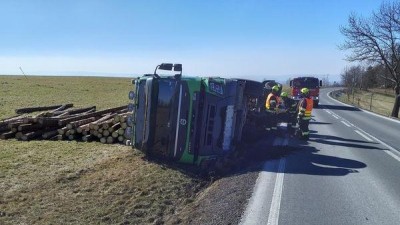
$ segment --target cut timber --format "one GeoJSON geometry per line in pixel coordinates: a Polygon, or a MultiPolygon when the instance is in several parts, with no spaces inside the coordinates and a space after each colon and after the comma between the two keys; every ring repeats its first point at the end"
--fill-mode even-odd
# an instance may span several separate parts
{"type": "Polygon", "coordinates": [[[127,124],[128,123],[121,123],[121,127],[122,129],[126,129],[128,127],[127,124]]]}
{"type": "Polygon", "coordinates": [[[70,118],[64,119],[58,121],[59,126],[64,126],[69,123],[75,121],[84,119],[92,117],[96,117],[101,116],[108,113],[117,111],[126,107],[127,106],[119,106],[121,107],[112,108],[95,112],[90,113],[83,115],[75,116],[70,118]]]}
{"type": "Polygon", "coordinates": [[[100,142],[104,144],[108,141],[107,140],[105,137],[101,137],[103,138],[100,138],[100,142]]]}
{"type": "Polygon", "coordinates": [[[53,131],[49,131],[43,134],[42,137],[44,139],[48,139],[52,138],[58,134],[58,130],[51,130],[53,131]]]}
{"type": "Polygon", "coordinates": [[[87,142],[92,140],[93,139],[93,135],[86,135],[82,137],[82,141],[87,142]]]}
{"type": "Polygon", "coordinates": [[[103,134],[104,137],[106,137],[110,136],[110,132],[108,130],[104,130],[102,134],[103,134]]]}
{"type": "Polygon", "coordinates": [[[56,136],[58,140],[64,140],[64,135],[60,135],[60,134],[56,136]]]}
{"type": "Polygon", "coordinates": [[[124,141],[124,137],[123,136],[119,136],[118,139],[119,142],[123,142],[124,141]]]}
{"type": "Polygon", "coordinates": [[[63,128],[58,129],[58,134],[63,135],[68,131],[68,128],[67,127],[63,127],[63,128]]]}
{"type": "Polygon", "coordinates": [[[90,128],[89,127],[90,124],[87,124],[80,126],[76,129],[78,133],[82,133],[84,131],[89,131],[90,128]]]}
{"type": "Polygon", "coordinates": [[[118,138],[119,135],[117,131],[115,131],[112,133],[112,137],[117,138],[118,138]]]}
{"type": "Polygon", "coordinates": [[[32,139],[40,136],[44,133],[46,132],[43,130],[38,130],[40,131],[36,131],[28,133],[27,133],[21,137],[21,140],[26,141],[32,140],[32,139]]]}
{"type": "Polygon", "coordinates": [[[83,125],[90,123],[95,121],[96,119],[95,117],[91,117],[89,118],[76,121],[72,122],[71,121],[68,125],[67,123],[67,128],[70,129],[76,128],[83,125]]]}
{"type": "Polygon", "coordinates": [[[22,124],[18,126],[18,131],[32,131],[37,130],[43,128],[43,125],[41,124],[22,124]]]}
{"type": "Polygon", "coordinates": [[[72,134],[68,136],[68,139],[71,141],[75,139],[75,135],[73,134],[72,134]]]}
{"type": "MultiPolygon", "coordinates": [[[[40,111],[51,110],[53,110],[61,107],[63,105],[54,105],[52,106],[42,106],[34,107],[20,108],[15,110],[15,111],[17,114],[28,113],[40,111]]],[[[73,105],[71,104],[65,104],[68,105],[73,105]]]]}
{"type": "Polygon", "coordinates": [[[9,131],[11,132],[4,133],[0,135],[0,139],[7,139],[11,138],[15,136],[15,132],[9,131]]]}
{"type": "Polygon", "coordinates": [[[96,121],[92,122],[89,126],[91,130],[92,129],[98,130],[99,128],[98,124],[100,124],[100,123],[110,119],[111,118],[115,115],[117,114],[109,114],[111,113],[107,114],[101,118],[96,121]]]}
{"type": "Polygon", "coordinates": [[[107,137],[106,143],[107,142],[109,144],[111,144],[116,140],[112,137],[111,136],[107,137]]]}

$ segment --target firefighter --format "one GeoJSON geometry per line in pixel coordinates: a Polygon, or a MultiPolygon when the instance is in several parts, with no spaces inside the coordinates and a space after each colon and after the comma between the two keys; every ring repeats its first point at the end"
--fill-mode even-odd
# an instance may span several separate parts
{"type": "Polygon", "coordinates": [[[277,129],[277,122],[278,124],[277,117],[277,111],[278,107],[280,104],[279,92],[279,88],[278,85],[276,85],[272,87],[272,91],[267,97],[265,105],[267,114],[268,114],[268,121],[266,126],[266,130],[270,131],[276,131],[277,129]]]}
{"type": "Polygon", "coordinates": [[[282,92],[280,96],[283,104],[282,105],[287,111],[286,110],[285,116],[285,120],[287,123],[287,125],[289,133],[293,134],[294,130],[293,128],[296,126],[297,118],[296,119],[296,114],[298,106],[298,103],[294,100],[288,97],[288,95],[286,92],[282,92]]]}
{"type": "Polygon", "coordinates": [[[309,136],[309,128],[308,128],[311,117],[311,113],[313,108],[313,99],[310,97],[308,88],[302,88],[301,90],[301,94],[302,98],[299,103],[298,108],[298,117],[297,117],[299,125],[299,136],[303,139],[308,140],[309,136]]]}

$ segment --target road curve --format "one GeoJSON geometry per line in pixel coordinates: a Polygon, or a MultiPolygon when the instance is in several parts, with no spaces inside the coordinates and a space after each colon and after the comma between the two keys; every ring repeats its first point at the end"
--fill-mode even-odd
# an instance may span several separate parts
{"type": "Polygon", "coordinates": [[[400,155],[398,151],[400,147],[400,123],[392,121],[338,102],[328,96],[329,89],[322,89],[321,94],[320,107],[313,110],[313,118],[310,125],[311,134],[308,142],[298,140],[294,138],[287,138],[287,142],[294,150],[292,154],[280,159],[266,162],[257,180],[252,197],[249,201],[246,211],[242,215],[241,224],[367,224],[399,224],[400,218],[400,155]]]}

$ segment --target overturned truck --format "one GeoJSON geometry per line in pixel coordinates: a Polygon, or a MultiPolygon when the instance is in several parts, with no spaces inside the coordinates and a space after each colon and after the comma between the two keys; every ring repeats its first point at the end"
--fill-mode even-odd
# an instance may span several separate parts
{"type": "Polygon", "coordinates": [[[237,146],[241,141],[247,129],[263,131],[263,99],[263,84],[259,82],[240,79],[229,79],[217,77],[190,77],[182,76],[182,64],[163,64],[157,66],[153,74],[146,74],[141,77],[132,80],[133,90],[128,94],[131,101],[128,108],[132,113],[130,120],[132,127],[130,131],[131,142],[133,147],[144,152],[149,156],[201,166],[206,166],[218,159],[234,154],[237,146]],[[169,70],[179,74],[164,76],[156,73],[160,70],[169,70]]]}

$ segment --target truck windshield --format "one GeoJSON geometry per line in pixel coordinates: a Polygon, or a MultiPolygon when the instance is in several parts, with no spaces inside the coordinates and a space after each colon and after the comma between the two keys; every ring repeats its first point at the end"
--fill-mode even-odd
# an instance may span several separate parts
{"type": "Polygon", "coordinates": [[[315,88],[319,87],[319,80],[316,78],[298,78],[293,80],[293,85],[294,87],[303,88],[315,88]]]}
{"type": "Polygon", "coordinates": [[[168,152],[169,143],[174,134],[174,128],[173,130],[174,123],[172,122],[174,113],[174,105],[176,92],[177,82],[171,79],[159,79],[158,82],[158,87],[157,106],[156,108],[154,142],[153,151],[158,153],[156,155],[162,155],[167,156],[169,151],[168,152]]]}

